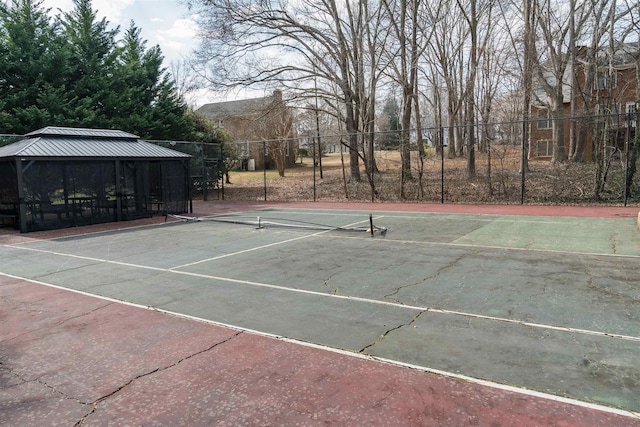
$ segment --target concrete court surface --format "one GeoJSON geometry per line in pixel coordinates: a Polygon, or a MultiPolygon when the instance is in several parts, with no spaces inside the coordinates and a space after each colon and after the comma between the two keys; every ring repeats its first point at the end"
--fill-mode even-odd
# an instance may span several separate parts
{"type": "MultiPolygon", "coordinates": [[[[5,276],[0,279],[1,314],[0,355],[2,382],[0,394],[0,424],[15,425],[71,424],[98,425],[114,424],[123,425],[307,425],[320,424],[353,425],[640,425],[640,420],[629,413],[518,390],[449,377],[372,360],[365,355],[352,355],[205,323],[5,276]]],[[[629,209],[610,213],[614,217],[632,218],[629,209]]],[[[35,239],[31,236],[10,236],[8,240],[35,239]]]]}

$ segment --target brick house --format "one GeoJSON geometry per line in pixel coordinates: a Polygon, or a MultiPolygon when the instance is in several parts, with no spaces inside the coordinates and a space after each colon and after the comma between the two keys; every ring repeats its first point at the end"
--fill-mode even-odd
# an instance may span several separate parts
{"type": "MultiPolygon", "coordinates": [[[[576,125],[576,138],[581,138],[584,145],[584,160],[588,161],[593,160],[594,136],[600,136],[609,149],[617,149],[623,152],[628,136],[627,113],[637,114],[637,65],[633,55],[638,51],[635,45],[624,44],[620,46],[611,62],[602,60],[593,76],[593,82],[586,87],[587,71],[586,48],[579,49],[576,66],[576,78],[578,86],[576,101],[575,115],[572,121],[570,88],[571,80],[571,70],[569,66],[564,78],[563,106],[564,110],[564,141],[565,153],[570,154],[570,129],[572,122],[576,125]]],[[[532,120],[529,153],[529,158],[551,159],[553,151],[553,130],[549,112],[543,101],[531,106],[531,114],[532,120]]],[[[631,140],[635,137],[637,118],[629,123],[631,140]]],[[[544,92],[540,89],[536,91],[539,99],[544,100],[544,92]]]]}
{"type": "Polygon", "coordinates": [[[232,143],[236,148],[243,169],[252,169],[261,170],[265,165],[264,161],[266,152],[266,169],[277,167],[278,160],[282,161],[285,167],[292,167],[295,163],[297,144],[295,138],[293,122],[293,113],[283,100],[281,91],[277,90],[270,96],[241,100],[205,104],[196,111],[213,120],[215,124],[229,132],[233,139],[232,143]]]}

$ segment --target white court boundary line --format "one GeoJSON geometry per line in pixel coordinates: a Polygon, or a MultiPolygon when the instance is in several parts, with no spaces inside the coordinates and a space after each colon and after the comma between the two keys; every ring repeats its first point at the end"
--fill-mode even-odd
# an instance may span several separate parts
{"type": "MultiPolygon", "coordinates": [[[[333,230],[323,230],[318,232],[305,235],[281,241],[263,245],[251,248],[206,259],[169,268],[171,271],[207,262],[225,258],[250,252],[283,244],[295,241],[318,236],[333,230]]],[[[343,227],[349,227],[368,222],[366,220],[360,221],[342,226],[343,227]]],[[[376,217],[377,220],[382,217],[376,217]]]]}
{"type": "MultiPolygon", "coordinates": [[[[512,250],[529,252],[537,252],[557,254],[600,256],[616,258],[629,258],[633,259],[640,258],[640,255],[585,252],[519,247],[486,245],[467,243],[443,242],[422,241],[402,239],[394,239],[385,237],[376,240],[380,242],[391,242],[405,244],[411,244],[445,246],[501,250],[512,250]]],[[[425,219],[420,217],[421,215],[430,216],[435,216],[450,215],[464,217],[458,219],[465,220],[469,217],[484,216],[488,216],[499,217],[494,219],[484,218],[475,218],[476,221],[490,223],[495,222],[543,224],[567,224],[567,222],[557,221],[543,221],[521,220],[516,218],[528,216],[493,214],[446,213],[408,212],[406,216],[401,212],[383,212],[384,214],[375,218],[396,218],[416,220],[425,219]]],[[[292,210],[282,210],[277,213],[308,215],[316,215],[332,211],[321,211],[320,213],[313,211],[308,212],[292,210]]],[[[331,235],[331,238],[342,239],[348,240],[353,239],[359,240],[361,237],[331,235]]],[[[563,217],[563,218],[580,220],[585,219],[597,219],[599,218],[581,217],[563,217]]],[[[338,214],[332,214],[338,216],[354,216],[357,214],[347,213],[342,213],[338,214]]],[[[610,220],[627,219],[625,218],[603,218],[610,220]]],[[[635,222],[632,228],[636,229],[635,222]]],[[[538,218],[538,216],[529,216],[538,218]]]]}
{"type": "MultiPolygon", "coordinates": [[[[446,246],[464,248],[472,248],[498,250],[504,250],[526,252],[535,252],[555,254],[561,254],[587,256],[597,256],[615,258],[622,258],[639,259],[640,255],[603,253],[568,251],[550,249],[530,248],[522,247],[502,246],[486,245],[466,243],[444,242],[422,241],[399,239],[392,239],[384,236],[384,238],[374,239],[380,242],[388,242],[404,244],[412,244],[426,246],[432,245],[435,246],[446,246]]],[[[332,235],[331,238],[340,239],[363,239],[358,237],[342,236],[332,235]]]]}
{"type": "MultiPolygon", "coordinates": [[[[381,244],[385,242],[405,244],[413,244],[427,246],[431,245],[437,246],[499,250],[510,250],[522,252],[531,252],[585,256],[598,256],[612,258],[640,259],[640,255],[587,252],[568,251],[549,249],[503,246],[486,245],[467,243],[443,242],[423,241],[382,237],[384,238],[373,239],[381,244]]],[[[333,230],[325,230],[318,232],[286,240],[202,260],[169,268],[174,269],[186,267],[258,250],[311,237],[319,237],[333,230]]],[[[404,218],[419,219],[410,215],[406,216],[401,215],[404,212],[388,212],[400,215],[378,215],[373,219],[390,218],[404,218]]],[[[332,234],[329,238],[348,240],[362,240],[362,237],[356,237],[332,234]]],[[[19,249],[24,245],[31,244],[35,241],[29,241],[3,245],[7,247],[19,249]]],[[[449,213],[446,215],[471,216],[502,216],[495,214],[481,214],[449,213]]],[[[103,234],[121,230],[107,230],[80,234],[80,236],[87,236],[103,234]]],[[[122,230],[130,230],[145,228],[150,228],[163,224],[151,224],[127,228],[122,230]]],[[[114,261],[105,261],[116,264],[153,269],[153,267],[141,266],[114,261]]],[[[76,236],[64,236],[66,237],[39,240],[34,242],[52,241],[70,238],[76,236]]],[[[366,220],[362,220],[342,227],[348,227],[367,222],[366,220]]],[[[307,214],[306,212],[292,211],[278,211],[278,213],[294,213],[307,214]]],[[[361,216],[353,213],[343,213],[334,215],[347,216],[361,216]]],[[[174,221],[166,225],[179,225],[185,222],[174,221]]],[[[503,222],[528,222],[509,219],[504,219],[503,222]]],[[[500,220],[479,219],[478,221],[495,222],[500,220]]],[[[420,214],[439,215],[439,213],[415,213],[420,214]]],[[[317,215],[316,211],[310,211],[309,215],[317,215]]],[[[60,255],[75,256],[70,254],[56,253],[60,255]]],[[[212,215],[212,217],[228,215],[228,214],[212,215]]],[[[569,218],[582,219],[582,217],[566,217],[569,218]]],[[[527,221],[539,224],[543,222],[527,221]]],[[[501,215],[505,216],[518,216],[516,215],[501,215]]],[[[618,218],[605,218],[609,220],[618,218]]]]}
{"type": "MultiPolygon", "coordinates": [[[[631,216],[627,217],[603,218],[583,216],[560,216],[538,215],[528,215],[488,213],[450,212],[428,212],[406,211],[380,211],[372,210],[371,212],[379,214],[389,218],[395,218],[421,220],[425,217],[439,216],[454,217],[446,219],[465,220],[473,219],[477,221],[486,222],[510,222],[540,224],[561,224],[565,225],[568,223],[583,220],[610,220],[614,221],[627,219],[632,221],[631,226],[635,226],[635,217],[631,216]],[[546,218],[539,221],[528,219],[520,220],[519,218],[546,218]],[[562,218],[568,221],[554,221],[550,218],[562,218]]],[[[351,211],[324,209],[317,210],[310,208],[289,209],[284,208],[273,211],[279,214],[283,213],[288,214],[311,215],[323,215],[327,214],[337,216],[353,216],[357,215],[351,211]]],[[[370,212],[366,210],[359,210],[356,212],[370,212]]],[[[220,214],[221,216],[234,214],[220,214]]]]}
{"type": "Polygon", "coordinates": [[[640,337],[561,326],[485,315],[452,310],[440,309],[432,307],[419,306],[345,295],[338,295],[322,292],[288,287],[246,280],[182,271],[171,269],[134,264],[71,254],[67,254],[35,248],[8,245],[6,246],[16,249],[86,260],[101,263],[118,265],[186,276],[238,284],[321,297],[344,300],[411,310],[421,312],[428,312],[466,317],[500,322],[530,327],[556,331],[623,340],[625,341],[640,342],[640,337]]]}
{"type": "MultiPolygon", "coordinates": [[[[395,239],[387,237],[375,239],[379,244],[388,243],[413,244],[427,246],[431,245],[460,248],[473,248],[497,250],[511,250],[523,252],[530,252],[573,255],[588,256],[599,256],[613,258],[619,258],[640,259],[640,255],[603,253],[568,251],[549,249],[505,246],[486,245],[469,243],[443,242],[423,241],[403,239],[395,239]]],[[[283,241],[256,247],[232,253],[222,255],[171,268],[176,269],[216,260],[257,250],[277,245],[282,243],[286,243],[311,237],[319,237],[333,230],[324,230],[319,232],[298,237],[283,241]]],[[[536,224],[543,224],[542,222],[534,221],[521,221],[510,219],[496,220],[498,219],[478,219],[478,221],[487,222],[530,222],[536,224]]],[[[327,238],[335,239],[352,240],[362,240],[364,237],[357,237],[332,234],[327,238]]],[[[384,218],[408,218],[400,215],[396,216],[390,215],[380,215],[373,218],[377,220],[384,218]]],[[[342,226],[345,227],[353,226],[362,223],[366,223],[366,220],[342,226]]],[[[346,213],[342,213],[341,216],[361,216],[354,214],[346,213]]],[[[284,211],[278,211],[278,213],[299,213],[295,211],[290,212],[284,211]]],[[[455,214],[458,215],[467,215],[474,216],[473,214],[455,214]]],[[[408,216],[411,219],[420,219],[420,218],[408,216]]],[[[560,224],[562,223],[544,222],[549,223],[560,224]]],[[[312,212],[307,215],[314,215],[312,212]]],[[[488,214],[477,214],[480,215],[490,215],[488,214]]]]}
{"type": "Polygon", "coordinates": [[[25,281],[44,286],[106,301],[136,308],[153,311],[183,319],[201,322],[209,325],[231,329],[310,348],[316,349],[359,359],[388,364],[394,366],[402,367],[464,381],[498,390],[505,391],[565,404],[636,419],[640,419],[640,413],[606,406],[523,388],[493,382],[464,375],[384,358],[335,348],[251,329],[184,314],[149,306],[138,304],[68,288],[40,281],[0,272],[2,276],[25,281]]]}

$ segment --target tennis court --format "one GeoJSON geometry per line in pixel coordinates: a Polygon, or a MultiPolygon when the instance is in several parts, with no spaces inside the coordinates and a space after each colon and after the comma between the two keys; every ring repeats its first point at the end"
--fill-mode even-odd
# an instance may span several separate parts
{"type": "Polygon", "coordinates": [[[640,286],[640,232],[635,218],[595,218],[287,208],[281,207],[220,215],[171,218],[159,225],[0,245],[1,274],[15,278],[22,278],[269,335],[370,356],[396,364],[474,381],[478,380],[611,408],[634,419],[640,412],[640,286]]]}

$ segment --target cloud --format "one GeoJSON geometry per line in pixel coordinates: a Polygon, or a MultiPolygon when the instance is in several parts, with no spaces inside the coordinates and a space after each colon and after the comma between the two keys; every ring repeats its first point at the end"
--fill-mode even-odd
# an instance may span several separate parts
{"type": "Polygon", "coordinates": [[[93,0],[92,5],[93,9],[97,11],[97,18],[100,19],[104,17],[113,24],[118,25],[123,25],[128,26],[131,16],[123,16],[124,10],[135,3],[135,0],[93,0]]]}
{"type": "Polygon", "coordinates": [[[153,32],[157,41],[163,47],[163,51],[166,51],[165,54],[169,54],[168,50],[172,50],[180,54],[185,54],[193,49],[194,40],[199,30],[197,23],[193,20],[188,18],[182,18],[174,21],[171,27],[167,29],[160,29],[153,32]]]}
{"type": "MultiPolygon", "coordinates": [[[[97,19],[100,20],[104,17],[112,24],[115,26],[124,24],[128,25],[130,17],[123,15],[124,10],[134,4],[137,0],[92,0],[92,9],[97,12],[97,19]]],[[[59,9],[66,13],[74,9],[74,5],[72,0],[43,0],[43,7],[46,9],[51,9],[52,16],[59,13],[59,9]]]]}
{"type": "MultiPolygon", "coordinates": [[[[195,46],[199,29],[193,14],[182,4],[176,0],[92,0],[92,9],[97,12],[97,19],[106,18],[112,29],[119,25],[121,32],[128,28],[130,21],[134,21],[136,26],[142,30],[142,37],[148,42],[147,46],[159,45],[165,57],[165,63],[188,56],[195,46]]],[[[44,9],[51,9],[51,15],[59,14],[58,9],[67,12],[73,9],[73,0],[43,0],[44,9]]]]}
{"type": "Polygon", "coordinates": [[[73,0],[45,0],[42,5],[44,9],[51,9],[51,15],[58,15],[60,9],[64,11],[70,11],[73,7],[73,0]]]}

